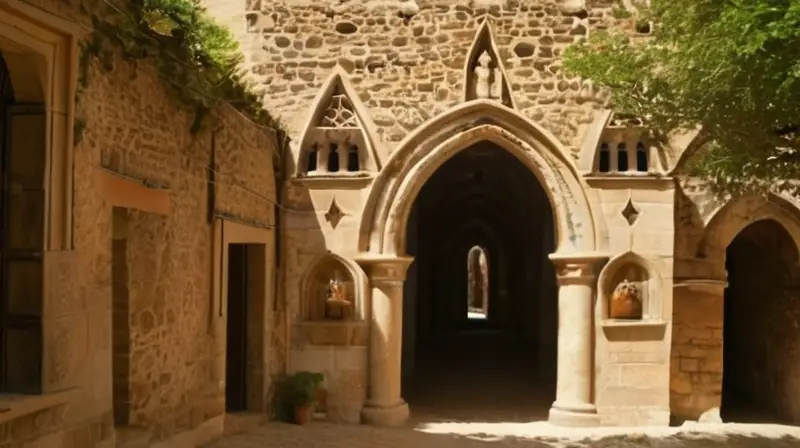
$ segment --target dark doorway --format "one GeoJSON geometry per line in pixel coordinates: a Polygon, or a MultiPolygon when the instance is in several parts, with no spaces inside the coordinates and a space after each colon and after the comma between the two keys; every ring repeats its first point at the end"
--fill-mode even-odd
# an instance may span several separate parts
{"type": "Polygon", "coordinates": [[[248,244],[229,244],[228,249],[227,298],[227,336],[226,359],[226,412],[241,412],[247,410],[247,363],[248,337],[248,305],[250,292],[248,286],[248,244]]]}
{"type": "Polygon", "coordinates": [[[128,255],[128,208],[112,207],[112,263],[111,267],[112,283],[112,397],[115,427],[122,427],[128,426],[130,422],[131,394],[131,345],[129,272],[128,255]]]}
{"type": "Polygon", "coordinates": [[[404,287],[403,392],[413,409],[415,417],[427,419],[478,419],[486,412],[506,421],[531,421],[545,419],[555,395],[556,344],[558,323],[555,276],[548,256],[554,249],[553,216],[547,196],[533,173],[513,155],[501,147],[489,142],[481,142],[460,152],[440,167],[422,188],[412,208],[408,231],[408,253],[416,257],[404,287]],[[469,319],[470,269],[465,265],[476,245],[482,250],[486,260],[486,298],[491,302],[484,319],[469,319]]]}
{"type": "Polygon", "coordinates": [[[800,350],[796,342],[800,337],[800,331],[797,324],[800,320],[800,300],[798,276],[798,256],[796,246],[788,232],[777,221],[765,220],[754,223],[742,230],[727,248],[726,263],[729,284],[724,297],[722,419],[727,422],[800,422],[800,397],[796,392],[800,386],[800,375],[795,367],[800,361],[800,350]]]}

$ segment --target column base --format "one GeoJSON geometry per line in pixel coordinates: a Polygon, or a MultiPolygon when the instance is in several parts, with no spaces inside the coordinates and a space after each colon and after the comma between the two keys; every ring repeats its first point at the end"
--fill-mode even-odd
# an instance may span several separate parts
{"type": "Polygon", "coordinates": [[[595,427],[600,426],[600,418],[593,406],[588,406],[584,409],[567,409],[561,408],[554,404],[549,411],[548,422],[556,426],[573,427],[595,427]]]}
{"type": "Polygon", "coordinates": [[[410,415],[410,409],[408,405],[404,400],[395,406],[384,407],[367,404],[362,409],[361,413],[362,423],[375,426],[384,427],[401,427],[406,423],[410,415]]]}

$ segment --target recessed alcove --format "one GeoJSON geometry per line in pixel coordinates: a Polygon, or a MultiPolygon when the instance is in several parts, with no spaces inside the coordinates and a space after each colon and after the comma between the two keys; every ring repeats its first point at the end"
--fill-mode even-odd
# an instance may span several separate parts
{"type": "Polygon", "coordinates": [[[301,288],[301,298],[302,302],[299,326],[298,341],[301,345],[366,346],[368,336],[365,318],[365,301],[364,294],[367,289],[365,274],[356,263],[333,253],[327,253],[312,264],[303,278],[301,288]]]}
{"type": "Polygon", "coordinates": [[[637,341],[663,341],[666,335],[667,323],[662,314],[663,291],[661,278],[650,262],[634,252],[625,252],[611,259],[602,270],[598,278],[598,297],[596,313],[598,324],[606,341],[610,343],[637,341]],[[638,309],[625,307],[625,300],[634,290],[640,304],[638,309]],[[623,309],[634,312],[625,315],[619,315],[620,298],[623,309]],[[618,301],[616,308],[614,303],[615,295],[618,301]]]}
{"type": "Polygon", "coordinates": [[[598,281],[599,296],[597,315],[606,332],[612,331],[616,332],[640,328],[663,327],[664,323],[662,315],[662,291],[660,278],[649,262],[639,255],[632,252],[626,252],[611,259],[601,272],[598,281]]]}
{"type": "MultiPolygon", "coordinates": [[[[496,44],[492,29],[487,19],[478,28],[465,62],[463,77],[464,95],[464,100],[469,101],[479,99],[489,99],[500,103],[508,107],[515,108],[509,77],[505,70],[502,57],[496,44]]],[[[514,51],[520,51],[526,55],[531,46],[526,44],[518,44],[514,51]]]]}

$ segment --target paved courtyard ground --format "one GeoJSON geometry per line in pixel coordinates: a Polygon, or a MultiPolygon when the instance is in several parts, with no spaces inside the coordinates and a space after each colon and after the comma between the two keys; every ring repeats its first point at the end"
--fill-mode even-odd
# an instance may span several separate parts
{"type": "MultiPolygon", "coordinates": [[[[206,448],[261,448],[265,447],[300,448],[498,448],[510,447],[531,448],[673,448],[800,448],[800,427],[762,424],[688,424],[682,427],[621,428],[617,427],[574,429],[551,426],[546,420],[555,394],[553,381],[537,377],[535,364],[508,341],[491,338],[438,347],[428,346],[433,351],[419,356],[414,375],[425,380],[414,382],[408,389],[408,397],[412,412],[408,427],[393,429],[315,422],[303,427],[289,424],[271,423],[246,434],[236,435],[212,444],[206,448]],[[476,363],[475,358],[478,351],[482,362],[476,363]]],[[[747,416],[754,419],[741,421],[758,421],[757,416],[747,416]]]]}
{"type": "Polygon", "coordinates": [[[775,425],[747,425],[739,424],[686,426],[682,428],[613,428],[575,429],[558,428],[545,423],[441,423],[419,424],[415,427],[392,429],[315,422],[303,427],[287,424],[271,423],[249,433],[230,437],[212,444],[206,448],[248,448],[265,447],[298,448],[368,448],[490,448],[494,447],[555,448],[630,448],[637,447],[660,448],[723,448],[800,447],[800,428],[775,425]]]}

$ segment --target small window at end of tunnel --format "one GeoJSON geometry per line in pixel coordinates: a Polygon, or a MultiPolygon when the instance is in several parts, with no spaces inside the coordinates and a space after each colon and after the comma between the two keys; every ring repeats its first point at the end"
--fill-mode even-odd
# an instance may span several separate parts
{"type": "Polygon", "coordinates": [[[488,318],[489,286],[489,273],[488,258],[485,249],[479,246],[474,246],[469,250],[467,258],[467,275],[468,279],[467,292],[467,319],[472,320],[484,320],[488,318]]]}

